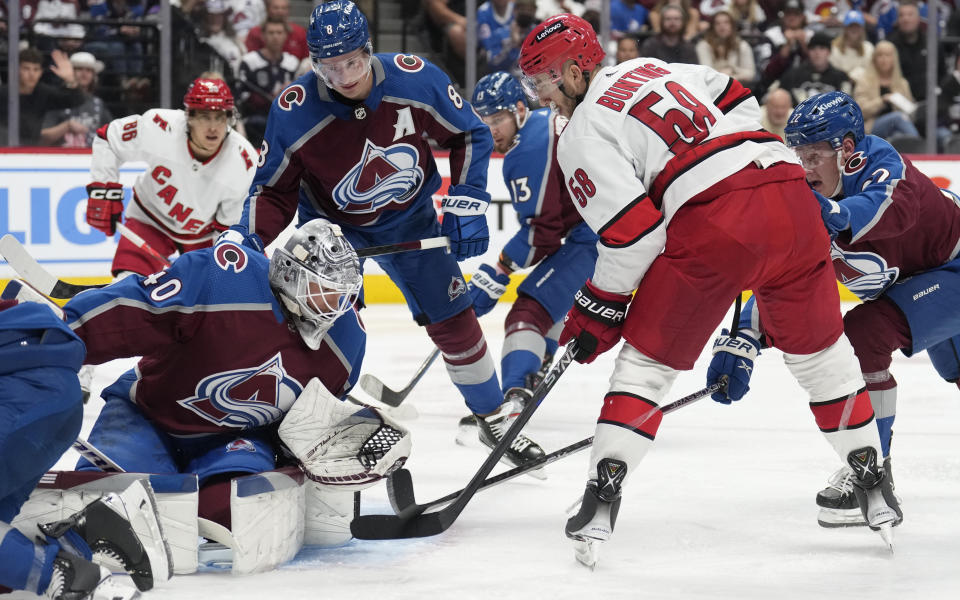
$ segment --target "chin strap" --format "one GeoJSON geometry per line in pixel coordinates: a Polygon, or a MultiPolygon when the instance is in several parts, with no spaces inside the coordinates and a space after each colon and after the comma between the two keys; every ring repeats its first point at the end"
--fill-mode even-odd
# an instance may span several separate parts
{"type": "Polygon", "coordinates": [[[574,101],[574,109],[584,100],[586,93],[589,88],[591,72],[589,71],[582,71],[586,85],[583,94],[571,95],[566,92],[562,83],[558,83],[558,88],[565,97],[574,101]]]}

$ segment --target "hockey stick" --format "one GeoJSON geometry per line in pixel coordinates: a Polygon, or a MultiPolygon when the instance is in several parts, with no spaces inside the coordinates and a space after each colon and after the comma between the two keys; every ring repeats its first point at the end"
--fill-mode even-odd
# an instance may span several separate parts
{"type": "Polygon", "coordinates": [[[56,278],[40,265],[35,258],[31,256],[24,246],[11,234],[6,234],[0,240],[0,252],[10,265],[21,277],[44,295],[59,299],[68,299],[85,290],[104,287],[105,284],[85,285],[67,283],[56,278]]]}
{"type": "Polygon", "coordinates": [[[541,402],[570,364],[577,349],[575,341],[570,341],[564,353],[534,391],[532,398],[520,413],[459,496],[451,504],[436,512],[424,513],[425,506],[414,504],[397,515],[362,515],[351,521],[351,532],[357,539],[396,539],[431,536],[443,532],[454,522],[470,500],[483,484],[485,479],[532,416],[541,402]]]}
{"type": "Polygon", "coordinates": [[[76,438],[71,447],[103,472],[120,473],[126,472],[119,465],[94,446],[81,438],[76,438]]]}
{"type": "MultiPolygon", "coordinates": [[[[590,447],[593,441],[591,436],[555,451],[540,458],[484,480],[477,491],[500,484],[590,447]]],[[[408,469],[401,468],[390,476],[387,482],[388,495],[392,506],[398,514],[416,504],[412,484],[412,478],[408,469]]],[[[716,383],[661,407],[659,411],[666,415],[722,389],[727,384],[725,379],[720,383],[716,383]]],[[[423,511],[446,504],[460,496],[465,491],[462,489],[422,505],[417,505],[417,509],[423,511]]],[[[656,412],[652,410],[637,420],[641,423],[646,420],[656,412]]]]}
{"type": "Polygon", "coordinates": [[[359,383],[362,389],[373,398],[384,404],[393,407],[398,407],[412,390],[419,380],[423,377],[430,366],[440,354],[439,348],[435,348],[420,366],[409,383],[399,391],[395,391],[384,384],[381,380],[370,374],[365,374],[360,377],[359,383]]]}
{"type": "Polygon", "coordinates": [[[126,239],[145,252],[162,263],[166,266],[170,266],[170,260],[152,247],[140,236],[131,230],[121,222],[117,222],[116,227],[117,231],[126,239]]]}
{"type": "Polygon", "coordinates": [[[438,236],[440,237],[427,238],[419,240],[362,248],[356,250],[358,257],[363,258],[416,250],[424,250],[436,248],[441,248],[449,249],[449,238],[445,236],[438,236]]]}

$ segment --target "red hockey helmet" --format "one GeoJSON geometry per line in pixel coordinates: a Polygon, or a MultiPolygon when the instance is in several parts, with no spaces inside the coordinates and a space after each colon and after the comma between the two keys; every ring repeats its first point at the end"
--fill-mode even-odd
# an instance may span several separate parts
{"type": "Polygon", "coordinates": [[[191,85],[184,97],[184,105],[187,110],[223,110],[229,113],[233,111],[235,103],[232,93],[228,86],[223,80],[215,79],[197,78],[191,85]]]}
{"type": "Polygon", "coordinates": [[[586,20],[571,14],[559,14],[544,20],[528,34],[520,49],[519,66],[524,75],[523,82],[525,91],[534,100],[539,98],[538,87],[548,83],[557,84],[561,78],[563,65],[569,60],[573,60],[583,71],[589,71],[598,66],[606,55],[592,27],[586,20]]]}

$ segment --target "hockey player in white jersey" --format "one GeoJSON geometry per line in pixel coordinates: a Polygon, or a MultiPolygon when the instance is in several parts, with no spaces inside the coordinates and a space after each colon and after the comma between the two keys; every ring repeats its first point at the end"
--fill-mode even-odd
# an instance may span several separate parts
{"type": "MultiPolygon", "coordinates": [[[[843,335],[840,305],[819,206],[808,187],[796,156],[774,135],[761,130],[758,101],[734,79],[703,66],[674,64],[640,57],[606,69],[600,66],[604,53],[589,23],[568,13],[549,18],[532,30],[521,47],[520,63],[527,91],[571,118],[558,144],[558,158],[568,189],[585,221],[601,237],[595,273],[577,294],[559,342],[577,341],[576,361],[588,363],[624,339],[597,424],[585,493],[578,512],[567,521],[565,534],[575,542],[578,559],[592,567],[600,543],[612,534],[624,485],[652,444],[663,416],[659,408],[680,370],[690,369],[732,303],[744,288],[754,290],[771,346],[781,349],[788,367],[806,393],[817,424],[841,459],[851,465],[868,500],[864,508],[868,523],[890,538],[890,527],[901,518],[878,458],[881,452],[872,408],[852,347],[843,335]]],[[[719,349],[751,366],[758,349],[734,332],[719,349]]],[[[746,390],[732,377],[724,390],[728,400],[738,400],[746,390]]]]}
{"type": "MultiPolygon", "coordinates": [[[[235,119],[234,97],[223,80],[197,78],[184,97],[184,109],[152,109],[140,115],[132,115],[114,120],[100,129],[92,147],[91,182],[88,187],[87,221],[93,227],[112,237],[123,212],[124,191],[119,181],[119,166],[131,161],[147,162],[146,170],[136,181],[126,211],[125,225],[164,256],[210,246],[219,234],[239,219],[244,198],[256,170],[257,153],[247,140],[230,127],[235,119]]],[[[129,273],[148,275],[163,269],[164,263],[121,236],[112,265],[113,276],[129,273]]]]}

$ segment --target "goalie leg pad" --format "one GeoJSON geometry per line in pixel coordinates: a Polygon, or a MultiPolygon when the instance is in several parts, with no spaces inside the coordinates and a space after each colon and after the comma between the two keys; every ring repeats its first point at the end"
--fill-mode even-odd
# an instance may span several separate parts
{"type": "Polygon", "coordinates": [[[375,483],[403,465],[411,450],[410,432],[397,422],[376,409],[368,407],[357,410],[356,406],[333,397],[317,378],[310,381],[279,427],[279,436],[301,463],[308,477],[316,483],[346,490],[361,490],[375,483]]]}

